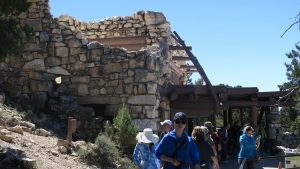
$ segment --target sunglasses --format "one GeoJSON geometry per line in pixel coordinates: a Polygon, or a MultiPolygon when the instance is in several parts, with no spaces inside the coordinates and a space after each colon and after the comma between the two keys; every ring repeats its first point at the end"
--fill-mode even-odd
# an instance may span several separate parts
{"type": "Polygon", "coordinates": [[[176,119],[175,122],[177,124],[181,123],[182,124],[186,124],[186,119],[176,119]]]}

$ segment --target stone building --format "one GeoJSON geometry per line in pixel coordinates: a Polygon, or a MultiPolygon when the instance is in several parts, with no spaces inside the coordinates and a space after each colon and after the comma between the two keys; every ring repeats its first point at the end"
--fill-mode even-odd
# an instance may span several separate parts
{"type": "MultiPolygon", "coordinates": [[[[39,109],[46,110],[64,119],[70,114],[80,121],[79,129],[87,129],[90,133],[94,128],[97,133],[104,119],[112,119],[120,107],[124,104],[128,107],[130,113],[140,130],[149,127],[156,131],[159,131],[159,121],[169,118],[177,111],[184,111],[189,115],[188,126],[189,130],[195,125],[202,125],[197,123],[197,118],[206,117],[214,122],[217,113],[224,113],[224,124],[232,123],[232,109],[239,109],[242,117],[243,108],[251,109],[251,121],[254,126],[263,114],[269,119],[268,123],[275,123],[279,129],[281,125],[273,121],[272,114],[278,115],[278,107],[274,106],[279,97],[285,96],[287,92],[258,92],[258,88],[230,88],[222,86],[213,86],[196,58],[190,51],[192,47],[187,47],[181,39],[172,33],[170,24],[161,12],[140,11],[130,16],[108,18],[99,22],[88,23],[82,22],[70,16],[63,15],[58,18],[53,18],[49,10],[48,0],[26,0],[31,4],[29,10],[18,17],[21,26],[26,24],[32,27],[34,31],[33,35],[29,42],[25,43],[23,52],[21,56],[9,56],[0,62],[0,85],[13,97],[20,98],[22,102],[33,101],[35,106],[39,109]],[[199,72],[205,82],[205,86],[184,86],[187,73],[199,72]],[[194,65],[186,64],[189,59],[194,65]],[[262,108],[258,118],[258,108],[262,108]],[[58,84],[55,80],[62,81],[58,84]]],[[[294,103],[285,101],[280,106],[292,105],[294,103]]]]}
{"type": "Polygon", "coordinates": [[[135,123],[139,126],[140,130],[148,126],[157,131],[160,119],[168,118],[170,110],[168,100],[159,94],[158,88],[172,84],[171,77],[177,83],[183,83],[186,74],[175,62],[171,64],[169,45],[177,45],[171,37],[171,31],[170,24],[162,13],[147,11],[140,11],[130,16],[108,18],[100,22],[88,23],[82,22],[72,17],[64,15],[54,19],[49,10],[48,0],[28,0],[31,5],[28,11],[19,16],[20,25],[30,25],[34,31],[32,38],[25,45],[22,56],[10,56],[0,63],[0,84],[11,96],[34,102],[37,108],[49,110],[64,119],[71,113],[80,121],[94,122],[100,125],[102,117],[112,118],[123,103],[128,107],[135,123]],[[55,84],[55,78],[61,78],[61,83],[55,84]],[[71,103],[76,103],[82,106],[75,106],[71,103]]]}

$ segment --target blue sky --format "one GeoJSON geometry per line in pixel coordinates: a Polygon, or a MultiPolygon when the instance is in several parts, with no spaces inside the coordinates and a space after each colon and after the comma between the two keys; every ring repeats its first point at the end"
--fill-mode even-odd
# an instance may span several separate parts
{"type": "MultiPolygon", "coordinates": [[[[222,83],[234,86],[239,85],[246,87],[259,87],[259,91],[265,91],[278,90],[277,85],[286,81],[284,62],[289,62],[284,54],[295,48],[295,43],[300,41],[300,31],[298,26],[293,27],[283,38],[279,38],[286,28],[295,21],[295,17],[300,11],[300,0],[294,0],[209,0],[191,0],[187,1],[177,0],[111,0],[107,1],[99,0],[76,0],[70,1],[54,0],[50,0],[51,13],[55,18],[65,13],[82,21],[98,21],[104,18],[114,16],[128,16],[139,10],[150,10],[163,12],[171,24],[173,30],[177,31],[186,42],[193,47],[192,51],[197,57],[207,74],[213,85],[222,83]]],[[[196,79],[200,76],[195,73],[192,79],[196,79]]]]}

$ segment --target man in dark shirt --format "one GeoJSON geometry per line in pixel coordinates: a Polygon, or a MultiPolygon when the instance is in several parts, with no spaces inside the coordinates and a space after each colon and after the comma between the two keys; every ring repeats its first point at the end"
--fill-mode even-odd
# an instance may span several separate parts
{"type": "Polygon", "coordinates": [[[195,167],[195,169],[200,169],[199,162],[199,152],[198,152],[196,144],[194,142],[191,137],[189,137],[185,131],[186,124],[187,120],[186,114],[182,112],[179,112],[175,114],[174,119],[174,130],[171,131],[165,136],[163,138],[159,143],[156,148],[156,156],[159,160],[164,161],[164,169],[175,169],[179,167],[181,167],[181,169],[189,169],[190,165],[195,167]]]}

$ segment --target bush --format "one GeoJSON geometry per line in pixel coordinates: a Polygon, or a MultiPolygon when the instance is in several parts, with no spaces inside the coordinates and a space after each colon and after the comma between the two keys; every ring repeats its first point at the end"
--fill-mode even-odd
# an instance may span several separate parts
{"type": "Polygon", "coordinates": [[[134,139],[137,133],[137,128],[133,123],[130,115],[128,110],[124,104],[123,105],[118,111],[118,112],[117,116],[114,118],[113,122],[115,123],[112,125],[111,126],[108,122],[105,126],[105,134],[118,144],[118,146],[123,153],[126,153],[126,149],[127,149],[130,143],[130,141],[134,139]]]}
{"type": "Polygon", "coordinates": [[[130,168],[134,168],[132,162],[126,158],[122,158],[120,153],[115,144],[110,138],[102,134],[100,134],[96,139],[94,144],[88,144],[88,146],[84,148],[80,148],[77,153],[81,158],[93,163],[96,164],[100,165],[101,167],[108,168],[110,167],[115,168],[122,168],[126,169],[130,168]]]}

